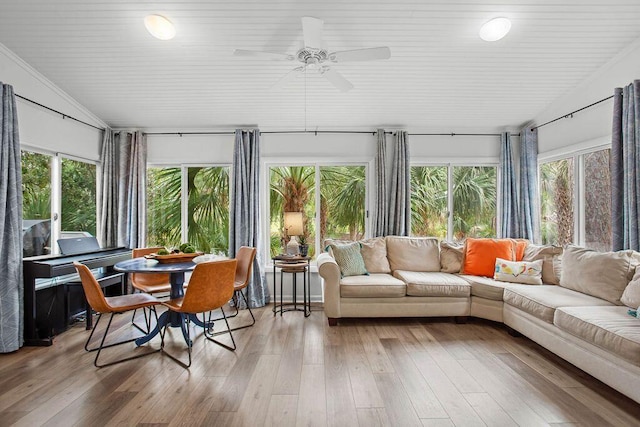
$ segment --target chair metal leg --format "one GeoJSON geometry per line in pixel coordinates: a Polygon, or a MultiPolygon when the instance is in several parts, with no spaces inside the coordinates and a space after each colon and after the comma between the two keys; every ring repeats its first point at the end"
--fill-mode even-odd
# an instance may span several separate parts
{"type": "Polygon", "coordinates": [[[236,351],[236,344],[232,334],[232,330],[229,328],[229,324],[223,308],[221,306],[220,309],[223,315],[223,318],[225,322],[227,327],[227,331],[222,331],[222,333],[229,333],[232,342],[232,346],[229,346],[219,341],[214,339],[213,337],[221,333],[209,334],[207,331],[207,327],[203,328],[205,337],[209,340],[231,351],[236,351]]]}
{"type": "Polygon", "coordinates": [[[187,345],[188,355],[188,363],[185,363],[175,356],[168,352],[164,348],[164,338],[168,324],[165,325],[161,332],[161,351],[177,363],[185,368],[189,368],[192,363],[192,347],[193,343],[190,337],[190,322],[189,318],[186,314],[184,318],[181,325],[181,329],[186,341],[187,345]]]}
{"type": "Polygon", "coordinates": [[[97,351],[94,361],[94,366],[100,368],[114,365],[126,361],[143,357],[160,351],[160,349],[153,350],[145,353],[120,359],[108,363],[100,364],[98,362],[101,352],[104,349],[135,341],[135,338],[114,343],[108,345],[104,345],[107,336],[114,316],[117,313],[112,313],[99,346],[92,349],[89,348],[89,344],[102,316],[102,313],[100,313],[97,320],[87,341],[85,344],[85,350],[89,352],[97,351]]]}
{"type": "MultiPolygon", "coordinates": [[[[239,326],[229,329],[230,331],[234,331],[239,330],[246,328],[251,327],[255,325],[256,321],[249,304],[248,300],[242,291],[243,290],[234,291],[234,297],[237,301],[237,294],[241,295],[246,304],[252,319],[251,323],[245,325],[239,326]]],[[[227,333],[227,331],[220,331],[212,334],[210,331],[210,336],[215,336],[227,333]]],[[[236,313],[232,316],[226,316],[226,319],[228,319],[236,316],[238,311],[237,304],[236,302],[236,313]]],[[[210,321],[216,321],[225,319],[225,317],[221,317],[214,319],[210,319],[210,321]]],[[[214,327],[211,325],[211,329],[214,327]]]]}

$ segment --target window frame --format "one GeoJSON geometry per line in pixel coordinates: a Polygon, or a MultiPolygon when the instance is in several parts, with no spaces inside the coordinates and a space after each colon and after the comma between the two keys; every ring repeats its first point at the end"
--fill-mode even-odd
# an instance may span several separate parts
{"type": "Polygon", "coordinates": [[[496,236],[498,235],[501,225],[501,192],[502,172],[498,160],[484,160],[480,162],[474,162],[468,159],[459,159],[458,161],[451,159],[446,161],[431,162],[427,161],[416,161],[410,163],[410,167],[447,167],[447,232],[446,241],[453,242],[453,222],[454,218],[453,213],[454,206],[453,187],[453,167],[496,167],[496,236]]]}
{"type": "Polygon", "coordinates": [[[91,164],[96,166],[96,201],[95,205],[96,215],[96,237],[100,240],[102,233],[100,226],[98,204],[101,199],[102,189],[102,182],[100,178],[102,174],[102,167],[101,162],[86,158],[64,153],[56,152],[24,144],[20,146],[21,152],[25,151],[50,157],[50,181],[51,193],[50,216],[52,222],[50,239],[51,255],[59,255],[60,251],[58,246],[55,242],[61,238],[62,194],[62,159],[66,159],[91,164]]]}
{"type": "MultiPolygon", "coordinates": [[[[228,194],[230,200],[231,190],[233,184],[232,163],[164,163],[154,162],[146,164],[146,169],[153,168],[176,168],[180,169],[181,183],[180,211],[181,213],[181,241],[184,242],[188,241],[188,208],[188,168],[193,167],[213,168],[218,167],[225,167],[229,169],[229,183],[228,194]]],[[[145,205],[146,216],[148,214],[148,206],[145,205]]],[[[145,180],[148,172],[145,169],[145,180]]],[[[145,204],[148,202],[145,196],[145,204]]],[[[144,230],[146,235],[148,230],[144,230]]],[[[230,211],[231,206],[229,206],[230,211]]]]}
{"type": "MultiPolygon", "coordinates": [[[[593,141],[599,143],[596,145],[589,145],[588,147],[583,145],[569,147],[538,155],[538,181],[539,197],[541,197],[542,179],[541,168],[543,164],[571,158],[575,167],[573,173],[574,177],[572,198],[574,211],[574,244],[581,246],[585,246],[586,238],[586,206],[585,199],[586,189],[585,156],[603,150],[611,149],[611,142],[607,139],[605,143],[601,138],[593,141]]],[[[540,202],[540,210],[539,215],[542,220],[542,209],[540,202]]]]}
{"type": "MultiPolygon", "coordinates": [[[[371,217],[370,212],[373,210],[371,193],[373,176],[370,172],[373,168],[373,160],[356,158],[349,161],[339,161],[328,159],[320,159],[316,161],[309,161],[308,159],[296,158],[289,158],[285,159],[277,158],[263,158],[261,163],[262,169],[262,179],[265,185],[262,185],[261,206],[262,218],[261,223],[263,229],[262,236],[264,242],[270,242],[270,222],[271,218],[270,203],[270,169],[273,167],[287,167],[291,166],[314,167],[315,174],[314,191],[314,195],[316,210],[314,220],[314,226],[315,230],[320,230],[320,216],[319,207],[321,202],[320,185],[320,167],[326,167],[349,166],[363,166],[365,169],[365,227],[364,234],[365,238],[369,238],[371,231],[371,217]]],[[[271,257],[269,243],[263,244],[263,254],[265,267],[269,268],[273,267],[273,262],[271,257]]],[[[314,243],[315,253],[318,254],[322,253],[321,243],[317,232],[314,243]]],[[[315,259],[311,262],[315,267],[315,259]]]]}

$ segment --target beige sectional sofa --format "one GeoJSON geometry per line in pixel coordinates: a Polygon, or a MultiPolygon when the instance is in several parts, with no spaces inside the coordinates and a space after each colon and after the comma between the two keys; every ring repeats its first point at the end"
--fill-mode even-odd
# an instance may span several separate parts
{"type": "MultiPolygon", "coordinates": [[[[640,295],[640,271],[634,276],[636,267],[640,262],[640,255],[631,251],[604,254],[569,246],[562,257],[561,248],[530,245],[526,248],[524,260],[543,260],[543,285],[533,285],[502,282],[486,277],[457,274],[451,247],[434,239],[389,236],[362,241],[362,253],[369,275],[341,277],[341,270],[329,252],[318,256],[319,273],[323,280],[324,309],[331,326],[346,317],[429,317],[454,316],[459,319],[471,316],[501,322],[536,342],[636,401],[640,403],[640,320],[629,315],[628,308],[621,303],[631,286],[640,295]],[[387,253],[388,266],[381,257],[383,249],[387,253]]],[[[454,250],[462,254],[462,247],[454,250]]]]}

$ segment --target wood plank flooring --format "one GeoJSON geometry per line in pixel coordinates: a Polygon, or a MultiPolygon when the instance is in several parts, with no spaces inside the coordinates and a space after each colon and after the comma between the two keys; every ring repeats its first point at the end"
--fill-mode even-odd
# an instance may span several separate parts
{"type": "MultiPolygon", "coordinates": [[[[52,348],[27,347],[11,354],[0,355],[0,426],[144,425],[193,426],[536,426],[549,425],[640,426],[640,406],[524,337],[510,337],[501,325],[472,318],[467,324],[454,324],[451,319],[348,319],[331,328],[319,306],[308,319],[297,311],[274,317],[269,307],[255,310],[257,325],[234,333],[238,349],[234,354],[202,338],[201,332],[194,341],[192,369],[186,370],[161,353],[101,369],[93,368],[94,353],[85,353],[83,346],[88,334],[81,323],[55,338],[52,348]]],[[[186,353],[179,329],[168,332],[166,349],[186,360],[186,353]]],[[[147,350],[127,345],[105,350],[106,359],[147,350]]],[[[118,338],[132,333],[127,314],[116,319],[118,338]]],[[[245,310],[231,325],[249,321],[245,310]]],[[[159,348],[159,338],[152,341],[151,347],[159,348]]]]}

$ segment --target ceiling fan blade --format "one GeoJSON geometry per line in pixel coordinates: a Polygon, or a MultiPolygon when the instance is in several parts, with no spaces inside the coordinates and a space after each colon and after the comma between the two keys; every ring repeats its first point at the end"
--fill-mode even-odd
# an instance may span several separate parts
{"type": "Polygon", "coordinates": [[[305,47],[321,49],[323,46],[323,27],[324,21],[316,18],[310,17],[302,17],[302,23],[304,38],[304,43],[305,47]]]}
{"type": "Polygon", "coordinates": [[[234,52],[234,56],[255,57],[259,57],[267,59],[276,60],[282,60],[291,61],[295,59],[293,55],[282,53],[263,51],[246,50],[240,49],[236,49],[234,52]]]}
{"type": "Polygon", "coordinates": [[[286,74],[277,82],[273,85],[270,89],[275,91],[281,89],[296,78],[299,74],[303,72],[304,67],[297,67],[290,71],[286,74]]]}
{"type": "Polygon", "coordinates": [[[375,47],[373,48],[367,48],[334,52],[329,54],[329,59],[333,62],[364,61],[373,60],[389,59],[391,55],[389,47],[375,47]]]}
{"type": "Polygon", "coordinates": [[[351,83],[341,74],[334,70],[329,68],[325,68],[321,70],[321,74],[331,83],[338,89],[343,92],[347,92],[355,86],[351,83]]]}

